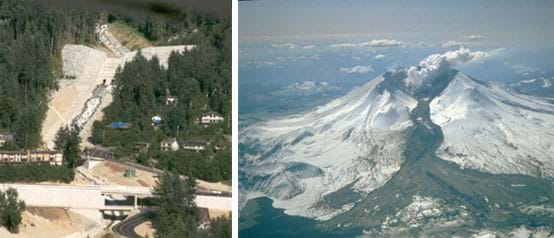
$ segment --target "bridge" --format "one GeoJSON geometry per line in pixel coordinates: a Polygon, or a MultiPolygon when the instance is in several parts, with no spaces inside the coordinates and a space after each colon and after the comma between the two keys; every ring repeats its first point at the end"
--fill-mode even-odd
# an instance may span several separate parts
{"type": "MultiPolygon", "coordinates": [[[[96,210],[105,215],[120,215],[141,207],[140,201],[145,198],[153,197],[152,189],[148,187],[107,185],[51,185],[29,184],[0,184],[0,190],[6,191],[9,187],[17,190],[19,194],[19,198],[23,200],[28,207],[50,207],[92,210],[96,210]]],[[[219,195],[197,194],[196,199],[197,206],[203,208],[223,210],[232,210],[232,198],[219,195]]]]}

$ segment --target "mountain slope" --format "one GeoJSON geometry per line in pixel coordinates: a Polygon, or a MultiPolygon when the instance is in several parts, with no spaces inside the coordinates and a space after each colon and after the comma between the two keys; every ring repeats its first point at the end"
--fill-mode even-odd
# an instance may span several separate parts
{"type": "Polygon", "coordinates": [[[344,209],[345,203],[335,207],[320,204],[324,196],[348,186],[357,193],[370,191],[384,184],[400,167],[402,159],[403,131],[410,126],[409,113],[418,102],[401,90],[386,87],[384,77],[379,77],[348,94],[308,113],[270,121],[245,129],[241,135],[241,145],[246,145],[248,165],[243,169],[245,173],[245,186],[252,190],[261,192],[276,199],[275,206],[287,209],[288,213],[324,219],[344,209]]]}
{"type": "Polygon", "coordinates": [[[497,85],[479,83],[464,75],[460,75],[460,77],[456,77],[440,95],[430,103],[431,119],[442,128],[445,139],[437,152],[439,157],[456,163],[466,168],[478,169],[485,172],[511,174],[515,173],[536,176],[554,177],[554,112],[554,106],[540,99],[515,93],[497,85]]]}

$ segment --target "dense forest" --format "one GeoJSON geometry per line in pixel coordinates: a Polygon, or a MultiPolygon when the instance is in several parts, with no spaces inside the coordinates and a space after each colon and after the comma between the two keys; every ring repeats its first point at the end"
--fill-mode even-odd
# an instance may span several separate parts
{"type": "Polygon", "coordinates": [[[137,30],[147,39],[155,45],[169,45],[192,44],[200,45],[205,44],[210,45],[222,51],[220,56],[224,57],[224,61],[229,64],[227,68],[231,70],[231,25],[230,19],[223,19],[214,17],[197,11],[193,9],[185,9],[180,11],[174,16],[170,18],[150,17],[134,17],[124,14],[113,13],[108,15],[108,22],[112,22],[121,21],[137,30]]]}
{"type": "MultiPolygon", "coordinates": [[[[139,162],[175,172],[211,181],[231,180],[231,158],[230,145],[225,136],[230,134],[231,101],[231,77],[230,44],[226,43],[230,37],[230,27],[226,21],[199,19],[189,25],[174,29],[174,24],[168,24],[156,33],[146,31],[144,34],[160,42],[171,35],[189,28],[201,29],[195,37],[202,40],[188,42],[181,38],[179,43],[198,43],[197,47],[185,53],[172,53],[169,59],[167,68],[161,67],[157,58],[147,59],[139,52],[135,58],[116,73],[114,82],[113,103],[104,110],[104,119],[100,122],[95,122],[91,142],[108,147],[115,147],[117,157],[127,157],[133,153],[133,146],[137,143],[151,143],[149,154],[136,156],[139,162]],[[159,142],[169,137],[176,137],[180,143],[193,140],[200,141],[209,141],[213,145],[223,146],[228,149],[214,151],[212,147],[203,153],[173,152],[159,152],[159,142]],[[200,114],[212,111],[219,113],[225,117],[225,122],[204,127],[196,122],[200,114]],[[114,129],[108,127],[112,123],[121,121],[133,125],[127,129],[114,129]],[[160,116],[163,122],[158,126],[151,125],[153,116],[160,116]],[[167,96],[177,97],[177,102],[169,105],[165,104],[167,96]]],[[[144,30],[152,23],[148,20],[141,23],[128,23],[137,26],[139,30],[144,30]]],[[[120,20],[113,16],[111,20],[120,20]]]]}
{"type": "Polygon", "coordinates": [[[0,0],[0,96],[0,131],[14,133],[18,148],[35,148],[40,142],[40,136],[41,124],[47,109],[47,95],[50,89],[56,89],[56,78],[61,71],[61,49],[67,43],[90,44],[96,42],[95,27],[97,17],[96,13],[79,10],[63,10],[47,9],[25,1],[9,0],[0,0]]]}

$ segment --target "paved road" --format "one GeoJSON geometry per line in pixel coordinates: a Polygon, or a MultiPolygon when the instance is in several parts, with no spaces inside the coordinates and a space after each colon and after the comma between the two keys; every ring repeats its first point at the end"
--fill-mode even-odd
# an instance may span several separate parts
{"type": "MultiPolygon", "coordinates": [[[[126,237],[133,238],[138,238],[142,237],[135,232],[135,228],[141,224],[148,220],[146,215],[149,211],[144,211],[140,213],[131,217],[129,217],[117,224],[112,227],[112,231],[113,231],[126,237]]],[[[203,208],[199,208],[200,223],[204,223],[210,220],[208,209],[203,208]]]]}
{"type": "Polygon", "coordinates": [[[142,237],[140,236],[135,232],[135,228],[149,219],[146,218],[146,212],[142,212],[138,214],[131,217],[126,218],[126,219],[112,227],[112,231],[113,231],[122,235],[126,237],[133,238],[138,238],[142,237]]]}

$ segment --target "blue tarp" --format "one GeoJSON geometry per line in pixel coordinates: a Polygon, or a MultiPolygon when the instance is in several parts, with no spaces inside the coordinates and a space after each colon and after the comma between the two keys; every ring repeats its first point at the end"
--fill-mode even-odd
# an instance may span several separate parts
{"type": "Polygon", "coordinates": [[[110,127],[114,129],[123,129],[128,128],[130,127],[130,123],[126,123],[119,121],[120,122],[115,122],[111,123],[111,126],[110,127]]]}

